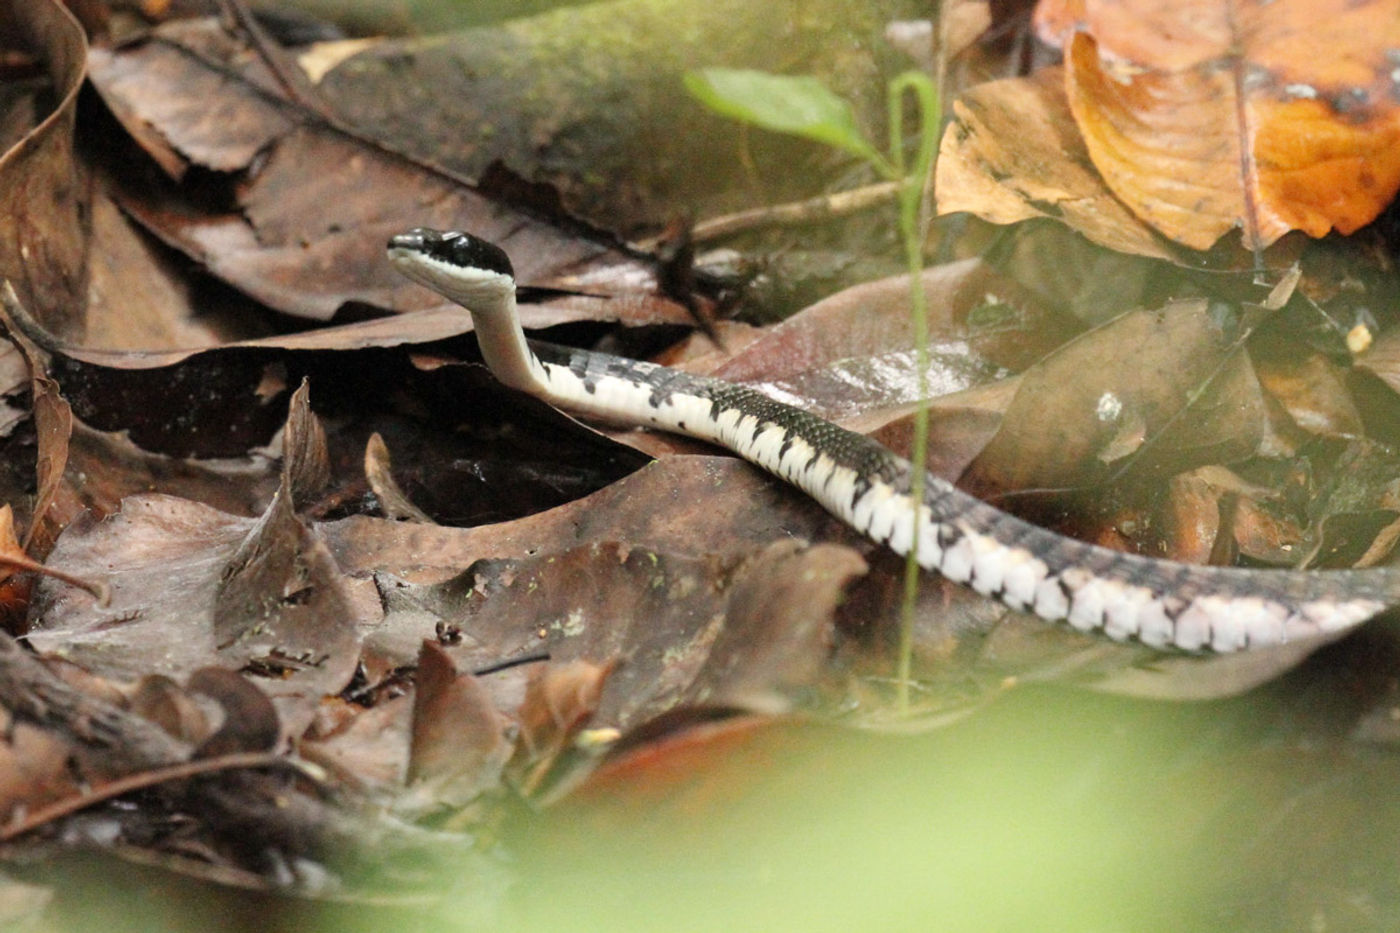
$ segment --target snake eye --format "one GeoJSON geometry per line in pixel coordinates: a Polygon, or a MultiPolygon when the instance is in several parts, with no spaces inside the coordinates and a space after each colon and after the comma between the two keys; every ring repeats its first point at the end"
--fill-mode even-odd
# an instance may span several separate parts
{"type": "Polygon", "coordinates": [[[513,268],[507,255],[502,249],[487,241],[460,231],[443,233],[438,242],[430,247],[429,253],[436,258],[461,268],[475,268],[513,277],[513,268]]]}

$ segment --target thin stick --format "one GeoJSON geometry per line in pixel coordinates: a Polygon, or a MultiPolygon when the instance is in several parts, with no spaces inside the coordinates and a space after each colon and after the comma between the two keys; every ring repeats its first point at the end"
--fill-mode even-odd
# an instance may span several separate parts
{"type": "MultiPolygon", "coordinates": [[[[900,189],[900,182],[886,181],[862,187],[783,204],[766,206],[719,216],[698,222],[690,231],[693,242],[706,242],[753,230],[776,226],[789,226],[813,223],[862,211],[885,204],[896,198],[900,189]]],[[[633,244],[636,248],[646,251],[654,251],[656,244],[652,239],[633,244]]]]}

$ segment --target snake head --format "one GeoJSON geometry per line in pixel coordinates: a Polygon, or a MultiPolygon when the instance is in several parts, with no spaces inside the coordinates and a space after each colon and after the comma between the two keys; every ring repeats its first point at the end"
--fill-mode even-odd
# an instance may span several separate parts
{"type": "Polygon", "coordinates": [[[387,247],[388,257],[397,270],[409,278],[436,291],[474,311],[489,312],[491,306],[514,296],[514,269],[506,253],[493,243],[461,231],[441,231],[428,228],[416,228],[390,238],[387,247]]]}

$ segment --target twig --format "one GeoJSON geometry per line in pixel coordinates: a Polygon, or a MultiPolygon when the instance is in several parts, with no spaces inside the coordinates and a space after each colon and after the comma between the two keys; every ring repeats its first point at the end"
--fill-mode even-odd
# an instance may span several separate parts
{"type": "Polygon", "coordinates": [[[99,604],[104,607],[110,604],[110,589],[105,583],[98,581],[91,581],[42,564],[22,554],[0,554],[0,566],[5,566],[20,572],[31,572],[47,576],[87,592],[92,595],[99,604]]]}
{"type": "MultiPolygon", "coordinates": [[[[713,240],[758,228],[807,224],[859,212],[887,203],[895,198],[901,183],[889,181],[785,204],[767,206],[716,217],[696,223],[691,232],[691,239],[696,242],[713,240]]],[[[634,244],[637,249],[649,252],[654,251],[657,245],[653,238],[634,244]]]]}
{"type": "Polygon", "coordinates": [[[493,663],[476,669],[471,672],[475,676],[484,676],[527,664],[549,661],[552,655],[547,651],[540,651],[493,663]]]}
{"type": "Polygon", "coordinates": [[[219,0],[226,17],[243,30],[249,41],[289,99],[299,106],[324,118],[330,116],[314,87],[298,66],[289,60],[283,48],[273,40],[257,21],[255,15],[248,7],[246,0],[219,0]]]}

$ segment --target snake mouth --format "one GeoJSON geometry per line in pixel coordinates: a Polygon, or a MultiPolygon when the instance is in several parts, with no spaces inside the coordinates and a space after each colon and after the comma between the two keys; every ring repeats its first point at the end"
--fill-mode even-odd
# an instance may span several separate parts
{"type": "Polygon", "coordinates": [[[387,250],[392,254],[397,251],[425,251],[427,228],[415,228],[412,230],[398,234],[390,238],[387,244],[387,250]]]}

